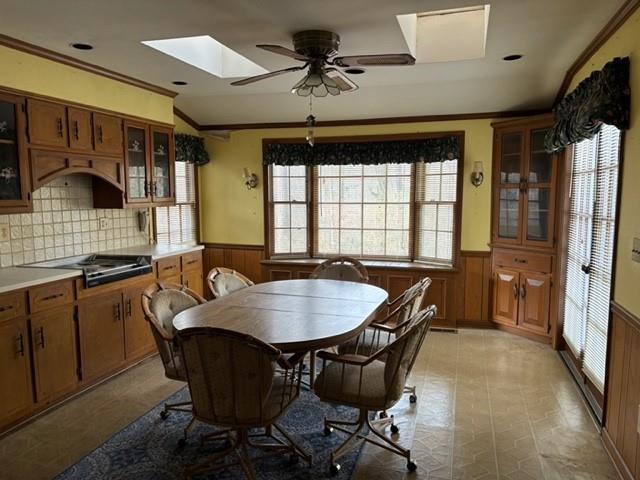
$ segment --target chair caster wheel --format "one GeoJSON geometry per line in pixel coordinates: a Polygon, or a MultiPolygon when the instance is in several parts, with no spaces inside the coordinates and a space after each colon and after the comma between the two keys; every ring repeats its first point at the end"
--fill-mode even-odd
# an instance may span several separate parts
{"type": "Polygon", "coordinates": [[[417,470],[417,466],[414,462],[409,460],[407,463],[407,468],[409,472],[414,472],[417,470]]]}
{"type": "Polygon", "coordinates": [[[168,417],[168,412],[164,410],[160,413],[160,417],[162,420],[166,420],[168,417]]]}
{"type": "Polygon", "coordinates": [[[331,476],[334,476],[338,474],[341,468],[340,464],[336,463],[335,463],[330,466],[330,472],[331,476]]]}
{"type": "Polygon", "coordinates": [[[180,448],[184,448],[186,445],[186,440],[183,438],[182,438],[178,440],[177,445],[180,448]]]}
{"type": "Polygon", "coordinates": [[[399,428],[394,424],[395,425],[391,425],[390,429],[392,434],[396,434],[399,433],[399,428]]]}
{"type": "Polygon", "coordinates": [[[415,394],[411,394],[409,398],[410,403],[412,403],[412,404],[417,402],[417,396],[415,394]]]}
{"type": "Polygon", "coordinates": [[[381,419],[384,419],[388,417],[388,413],[387,415],[386,411],[381,411],[379,415],[380,420],[381,419]]]}
{"type": "Polygon", "coordinates": [[[333,429],[327,426],[325,426],[323,431],[324,435],[325,436],[329,436],[333,431],[333,429]]]}

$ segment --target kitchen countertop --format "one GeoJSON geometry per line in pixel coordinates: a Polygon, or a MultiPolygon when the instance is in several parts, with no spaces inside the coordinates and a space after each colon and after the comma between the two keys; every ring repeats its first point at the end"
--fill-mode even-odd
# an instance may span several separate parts
{"type": "MultiPolygon", "coordinates": [[[[8,267],[0,269],[0,294],[15,290],[36,286],[42,284],[61,280],[74,278],[82,276],[82,272],[78,270],[51,268],[27,267],[17,267],[8,267]]],[[[111,250],[95,253],[101,253],[113,255],[149,255],[155,260],[166,257],[188,253],[204,249],[203,245],[150,245],[152,244],[111,250]]]]}

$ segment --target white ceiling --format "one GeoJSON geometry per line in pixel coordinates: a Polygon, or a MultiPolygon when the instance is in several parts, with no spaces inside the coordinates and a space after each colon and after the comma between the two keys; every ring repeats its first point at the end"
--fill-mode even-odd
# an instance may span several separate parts
{"type": "MultiPolygon", "coordinates": [[[[409,52],[395,15],[478,5],[486,2],[475,0],[227,0],[0,0],[0,33],[13,37],[180,92],[174,103],[200,124],[216,124],[301,121],[308,113],[308,100],[289,94],[290,87],[303,75],[299,71],[243,87],[231,87],[229,79],[220,79],[141,44],[145,40],[202,35],[210,35],[270,71],[295,65],[297,61],[254,48],[257,43],[279,44],[291,48],[291,34],[304,29],[329,29],[341,35],[340,55],[409,52]],[[85,52],[72,49],[69,44],[74,42],[91,43],[96,49],[85,52]],[[184,80],[190,84],[180,87],[171,84],[172,80],[184,80]]],[[[412,67],[372,67],[363,75],[351,77],[361,86],[358,91],[331,98],[314,99],[314,112],[319,120],[334,120],[501,111],[549,107],[569,66],[625,0],[492,0],[491,5],[485,59],[416,65],[412,67]],[[519,62],[503,62],[501,57],[514,53],[524,54],[519,62]]]]}

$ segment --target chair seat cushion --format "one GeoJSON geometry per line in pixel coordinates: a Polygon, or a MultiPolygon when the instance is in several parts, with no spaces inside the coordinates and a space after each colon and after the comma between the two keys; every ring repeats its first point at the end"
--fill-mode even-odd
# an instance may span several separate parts
{"type": "Polygon", "coordinates": [[[159,290],[150,301],[150,309],[166,331],[175,335],[175,330],[173,326],[173,319],[179,313],[187,309],[198,305],[198,303],[194,298],[182,291],[174,289],[159,290]]]}
{"type": "MultiPolygon", "coordinates": [[[[386,398],[385,379],[385,362],[375,360],[369,364],[363,367],[356,365],[351,365],[335,362],[328,363],[324,369],[318,376],[313,387],[316,394],[324,401],[374,410],[384,410],[395,404],[398,399],[386,398]]],[[[355,355],[355,358],[365,359],[366,357],[355,355]]]]}

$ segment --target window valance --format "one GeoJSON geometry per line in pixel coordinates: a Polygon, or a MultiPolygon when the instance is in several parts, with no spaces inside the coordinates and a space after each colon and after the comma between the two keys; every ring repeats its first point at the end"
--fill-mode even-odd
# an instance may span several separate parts
{"type": "Polygon", "coordinates": [[[355,164],[372,165],[394,163],[440,162],[460,158],[460,143],[458,135],[401,140],[361,141],[329,142],[318,142],[312,147],[305,143],[266,142],[263,148],[263,164],[268,165],[305,165],[309,166],[320,165],[342,165],[355,164]]]}
{"type": "Polygon", "coordinates": [[[613,125],[622,130],[629,128],[630,115],[629,57],[615,58],[604,66],[602,70],[592,72],[590,76],[581,82],[572,93],[568,95],[554,108],[555,124],[545,137],[545,147],[548,152],[559,151],[572,144],[591,138],[599,132],[602,124],[613,125]]]}
{"type": "Polygon", "coordinates": [[[198,165],[203,165],[209,162],[209,155],[204,146],[204,139],[197,136],[177,133],[174,137],[175,139],[175,153],[176,161],[191,163],[198,165]]]}

